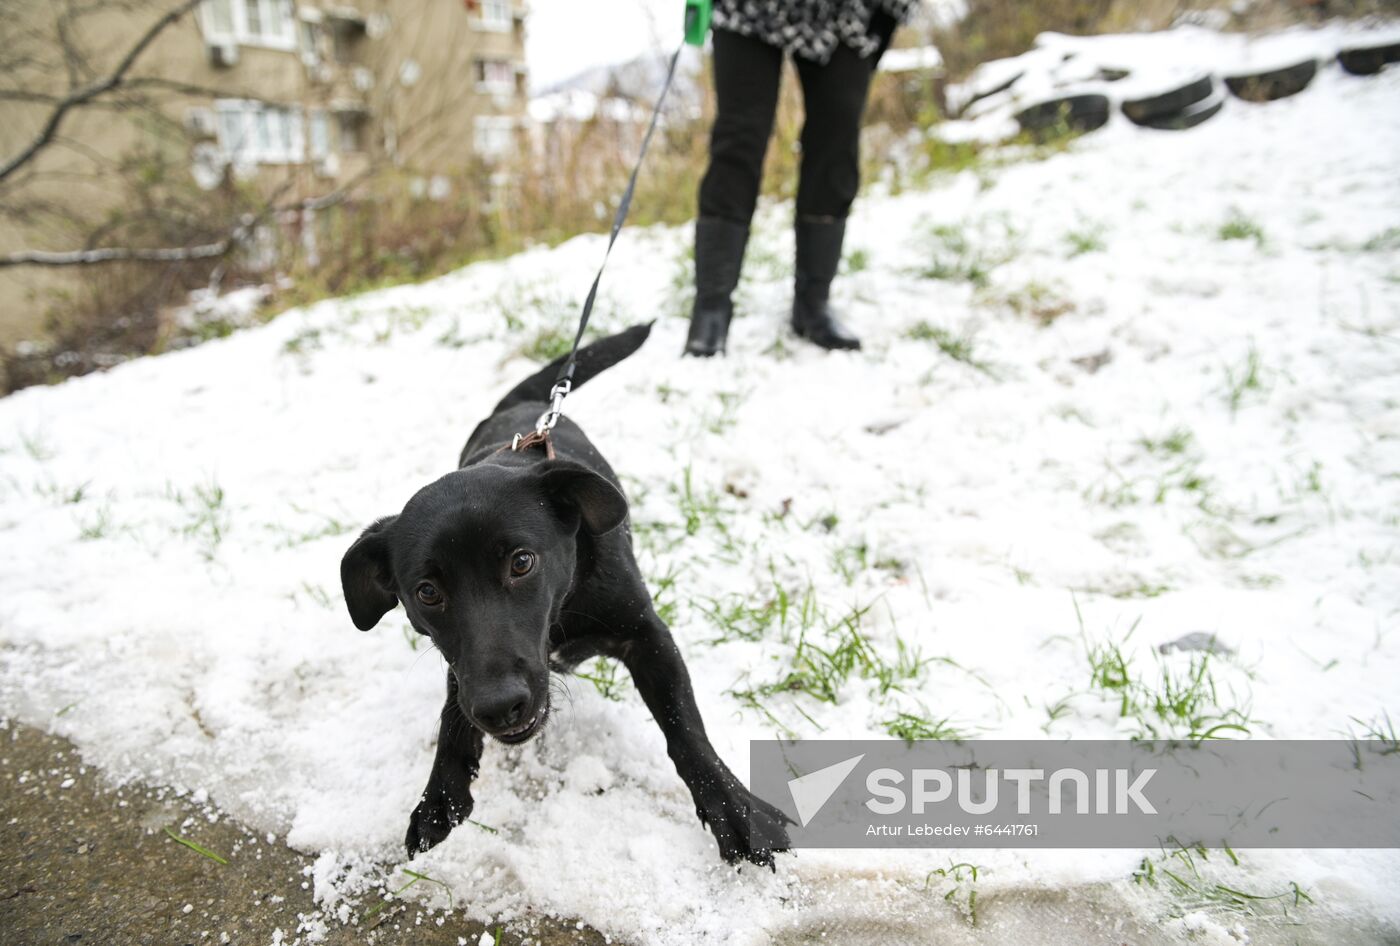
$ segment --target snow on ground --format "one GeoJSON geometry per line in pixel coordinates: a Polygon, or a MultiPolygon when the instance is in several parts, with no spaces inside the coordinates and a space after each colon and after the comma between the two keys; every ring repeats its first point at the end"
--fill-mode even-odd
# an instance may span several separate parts
{"type": "MultiPolygon", "coordinates": [[[[789,207],[769,208],[754,239],[728,359],[682,362],[686,230],[628,231],[613,256],[597,320],[607,329],[658,317],[649,346],[569,399],[568,409],[625,477],[643,565],[686,653],[716,748],[744,777],[749,739],[784,732],[838,738],[882,735],[899,714],[985,737],[1101,738],[1238,723],[1258,738],[1338,736],[1392,714],[1400,671],[1400,371],[1400,72],[1359,80],[1329,67],[1303,96],[1261,107],[1233,102],[1222,116],[1188,133],[1151,132],[1118,122],[1051,157],[985,165],[911,193],[863,198],[850,227],[850,272],[837,293],[868,342],[860,355],[824,355],[792,339],[783,326],[790,274],[789,207]],[[796,669],[798,635],[832,647],[855,626],[877,665],[833,680],[837,703],[770,686],[796,669]],[[1207,664],[1214,687],[1188,720],[1156,714],[1149,695],[1202,656],[1155,649],[1192,631],[1213,632],[1236,653],[1207,664]],[[1120,646],[1132,683],[1124,691],[1094,685],[1090,656],[1120,646]]],[[[452,466],[463,439],[499,395],[535,367],[521,350],[565,332],[603,248],[595,235],[419,284],[318,304],[227,339],[0,401],[0,713],[66,735],[110,775],[176,786],[319,857],[313,882],[328,917],[358,918],[378,881],[400,882],[401,837],[429,769],[444,668],[396,612],[371,634],[356,633],[343,610],[336,568],[355,531],[452,466]]],[[[1144,851],[799,852],[771,873],[722,866],[636,693],[576,679],[546,734],[523,749],[487,748],[474,819],[413,866],[450,887],[454,907],[493,922],[544,912],[579,918],[621,941],[653,944],[798,942],[824,935],[852,942],[1276,942],[1274,920],[1228,911],[1206,896],[1131,882],[1144,851]]],[[[1400,929],[1400,861],[1390,852],[1241,852],[1241,866],[1209,861],[1201,876],[1268,895],[1301,885],[1315,902],[1290,908],[1289,942],[1375,941],[1400,929]]]]}

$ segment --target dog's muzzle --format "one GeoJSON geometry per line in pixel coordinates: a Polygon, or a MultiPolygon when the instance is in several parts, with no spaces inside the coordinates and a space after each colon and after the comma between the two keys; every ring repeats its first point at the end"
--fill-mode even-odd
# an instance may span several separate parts
{"type": "Polygon", "coordinates": [[[545,701],[528,720],[514,727],[501,731],[487,731],[500,742],[511,745],[521,744],[532,738],[536,733],[542,729],[549,713],[549,705],[547,697],[545,701]]]}

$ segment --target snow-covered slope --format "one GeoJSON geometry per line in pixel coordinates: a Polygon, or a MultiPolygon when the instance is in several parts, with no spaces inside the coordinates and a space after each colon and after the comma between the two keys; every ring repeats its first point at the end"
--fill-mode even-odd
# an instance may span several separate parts
{"type": "Polygon", "coordinates": [[[964,81],[950,86],[947,94],[949,110],[960,119],[943,124],[938,133],[949,140],[999,140],[1017,135],[1019,129],[1013,115],[1022,108],[1072,95],[1098,94],[1116,103],[1164,94],[1204,75],[1220,80],[1280,70],[1308,62],[1332,65],[1339,51],[1400,43],[1400,24],[1395,21],[1335,21],[1318,26],[1303,26],[1262,34],[1220,32],[1187,23],[1162,32],[1081,36],[1052,33],[1038,35],[1033,48],[1019,55],[982,64],[964,81]]]}
{"type": "MultiPolygon", "coordinates": [[[[1235,103],[1207,126],[1174,135],[1116,124],[1052,158],[981,167],[917,192],[862,198],[850,229],[851,270],[837,293],[868,342],[860,355],[823,355],[787,334],[789,207],[765,211],[752,247],[728,359],[682,362],[686,231],[627,231],[607,273],[599,321],[607,329],[658,317],[649,346],[569,399],[568,408],[625,477],[643,564],[685,650],[716,747],[743,776],[749,739],[787,732],[831,738],[883,734],[900,712],[965,733],[1004,737],[1106,737],[1187,727],[1093,684],[1090,656],[1116,644],[1129,664],[1134,700],[1201,656],[1156,650],[1190,631],[1211,631],[1236,654],[1209,663],[1215,687],[1199,721],[1233,720],[1256,737],[1333,737],[1399,711],[1400,525],[1400,72],[1361,80],[1327,69],[1302,96],[1262,107],[1235,103]],[[854,626],[895,675],[896,689],[856,672],[834,681],[837,703],[764,687],[793,671],[798,633],[827,644],[854,626]]],[[[336,566],[355,531],[449,468],[468,431],[504,390],[535,367],[520,350],[568,326],[603,248],[596,235],[413,285],[320,304],[219,342],[0,401],[0,713],[66,735],[109,774],[177,786],[319,857],[314,883],[328,916],[353,920],[371,882],[396,873],[406,821],[428,772],[444,670],[397,613],[369,635],[355,632],[342,608],[336,566]]],[[[459,911],[504,921],[543,911],[578,918],[623,941],[655,944],[800,942],[825,935],[861,942],[1221,942],[1277,940],[1268,921],[1130,880],[1143,852],[807,852],[780,859],[776,874],[721,865],[641,703],[620,674],[616,701],[578,678],[543,738],[520,749],[487,748],[474,819],[413,867],[449,885],[459,911]],[[965,860],[979,873],[929,873],[965,860]]],[[[1311,895],[1287,941],[1344,942],[1400,925],[1400,862],[1391,854],[1241,852],[1242,865],[1211,865],[1230,888],[1276,894],[1295,881],[1311,895]]]]}

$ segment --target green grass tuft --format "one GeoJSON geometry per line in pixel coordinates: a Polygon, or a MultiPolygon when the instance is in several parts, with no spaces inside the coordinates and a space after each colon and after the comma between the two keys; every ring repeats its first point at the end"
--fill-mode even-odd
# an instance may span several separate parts
{"type": "Polygon", "coordinates": [[[1251,240],[1261,247],[1265,244],[1266,240],[1263,228],[1255,221],[1245,215],[1237,208],[1233,208],[1227,217],[1220,225],[1217,230],[1217,238],[1222,241],[1234,241],[1251,240]]]}
{"type": "Polygon", "coordinates": [[[919,341],[932,341],[947,357],[965,364],[991,377],[996,378],[995,368],[989,363],[975,354],[975,341],[971,334],[956,334],[945,328],[921,321],[905,333],[908,338],[919,341]]]}
{"type": "Polygon", "coordinates": [[[979,878],[979,866],[966,862],[950,864],[947,868],[934,869],[927,874],[924,881],[924,890],[928,891],[932,887],[935,877],[952,882],[952,887],[945,892],[943,899],[957,908],[966,918],[971,926],[976,926],[978,921],[976,884],[979,878]]]}
{"type": "Polygon", "coordinates": [[[1016,316],[1031,319],[1043,327],[1047,327],[1063,316],[1076,311],[1076,305],[1057,288],[1046,283],[1031,281],[1018,289],[998,294],[991,294],[986,297],[986,301],[1011,313],[1016,316]]]}
{"type": "Polygon", "coordinates": [[[591,670],[586,672],[581,669],[574,669],[574,676],[591,683],[602,697],[611,701],[621,701],[622,693],[626,686],[626,676],[619,673],[621,665],[619,661],[599,655],[591,663],[591,670]]]}
{"type": "Polygon", "coordinates": [[[571,330],[560,327],[546,327],[538,330],[517,350],[520,355],[537,362],[547,363],[568,353],[572,345],[573,335],[571,330]]]}
{"type": "Polygon", "coordinates": [[[782,694],[805,695],[820,702],[836,705],[840,703],[842,690],[852,678],[870,681],[880,697],[901,688],[904,681],[917,678],[928,661],[922,659],[918,651],[896,636],[894,655],[887,654],[875,647],[862,627],[870,606],[851,608],[834,622],[815,610],[817,625],[802,627],[788,669],[777,679],[746,690],[732,690],[731,694],[752,707],[762,699],[782,694]]]}
{"type": "Polygon", "coordinates": [[[1236,367],[1226,366],[1225,397],[1232,414],[1237,412],[1251,393],[1263,392],[1265,387],[1262,363],[1258,350],[1251,344],[1243,364],[1236,367]]]}
{"type": "Polygon", "coordinates": [[[928,232],[931,245],[930,261],[916,271],[921,277],[934,280],[969,283],[978,288],[988,287],[993,271],[1014,257],[1015,233],[1003,223],[999,233],[987,233],[991,226],[986,220],[975,224],[964,223],[959,225],[940,224],[932,226],[928,232]],[[974,226],[980,231],[978,235],[982,243],[999,245],[1000,249],[994,251],[983,247],[970,236],[968,230],[974,226]]]}
{"type": "Polygon", "coordinates": [[[363,915],[362,920],[369,920],[385,908],[390,905],[393,900],[420,882],[429,882],[442,887],[447,894],[449,902],[449,908],[455,908],[450,887],[441,881],[424,874],[405,868],[401,868],[402,873],[410,877],[409,882],[388,894],[377,904],[363,915]]]}
{"type": "Polygon", "coordinates": [[[1067,256],[1072,259],[1082,255],[1103,251],[1107,249],[1107,244],[1104,238],[1107,229],[1102,224],[1091,224],[1065,233],[1064,238],[1067,248],[1067,256]]]}
{"type": "Polygon", "coordinates": [[[1400,250],[1400,227],[1390,227],[1374,235],[1362,243],[1360,248],[1363,252],[1374,253],[1392,252],[1400,250]]]}
{"type": "Polygon", "coordinates": [[[1233,693],[1224,694],[1211,671],[1212,656],[1207,653],[1191,653],[1184,668],[1176,661],[1159,657],[1155,679],[1136,673],[1132,657],[1123,649],[1137,627],[1137,621],[1120,641],[1093,642],[1087,637],[1076,600],[1075,608],[1089,669],[1089,690],[1117,700],[1119,718],[1135,724],[1132,739],[1186,739],[1194,741],[1250,735],[1257,722],[1250,717],[1248,702],[1237,702],[1233,693]]]}
{"type": "Polygon", "coordinates": [[[225,867],[229,862],[224,858],[192,840],[184,838],[177,834],[170,827],[165,827],[164,831],[171,839],[191,850],[225,867]]]}
{"type": "Polygon", "coordinates": [[[1351,717],[1351,721],[1362,727],[1361,738],[1381,743],[1383,748],[1382,754],[1388,755],[1400,752],[1400,736],[1397,732],[1395,724],[1390,717],[1388,711],[1384,712],[1370,721],[1364,721],[1355,717],[1351,717]]]}
{"type": "MultiPolygon", "coordinates": [[[[1178,846],[1156,858],[1144,857],[1132,875],[1135,883],[1160,889],[1174,901],[1176,916],[1202,911],[1251,916],[1281,915],[1291,919],[1291,912],[1313,903],[1312,897],[1295,882],[1290,881],[1286,889],[1273,893],[1255,893],[1220,881],[1218,876],[1224,868],[1211,865],[1208,850],[1202,845],[1178,846]]],[[[1227,845],[1223,850],[1233,869],[1240,866],[1239,856],[1227,845]]]]}
{"type": "Polygon", "coordinates": [[[228,512],[225,507],[226,497],[224,490],[217,482],[212,480],[206,484],[195,484],[190,494],[169,490],[168,494],[188,515],[188,520],[181,530],[184,535],[197,543],[203,558],[207,561],[212,561],[230,525],[228,512]]]}
{"type": "Polygon", "coordinates": [[[1175,456],[1183,454],[1194,444],[1194,435],[1190,430],[1184,427],[1177,427],[1158,438],[1140,437],[1137,442],[1139,446],[1149,453],[1167,456],[1175,456]]]}
{"type": "Polygon", "coordinates": [[[951,723],[948,718],[936,720],[904,712],[900,712],[894,717],[881,723],[882,728],[891,736],[911,743],[920,740],[945,740],[958,741],[968,738],[964,732],[951,723]]]}
{"type": "Polygon", "coordinates": [[[21,445],[25,453],[35,462],[44,463],[54,458],[56,453],[49,444],[45,436],[42,432],[21,431],[20,436],[21,445]]]}
{"type": "Polygon", "coordinates": [[[113,522],[110,507],[104,503],[96,511],[92,518],[82,520],[79,524],[79,538],[83,541],[92,541],[104,538],[111,534],[113,530],[113,522]]]}

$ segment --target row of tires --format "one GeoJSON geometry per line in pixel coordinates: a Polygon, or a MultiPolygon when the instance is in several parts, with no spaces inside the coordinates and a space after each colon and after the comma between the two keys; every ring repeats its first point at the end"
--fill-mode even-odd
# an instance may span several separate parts
{"type": "MultiPolygon", "coordinates": [[[[1163,130],[1182,130],[1194,127],[1219,114],[1229,94],[1246,101],[1260,103],[1289,97],[1303,91],[1315,78],[1320,64],[1314,58],[1281,68],[1224,77],[1222,86],[1210,75],[1203,75],[1154,95],[1122,100],[1120,109],[1129,120],[1140,126],[1163,130]]],[[[1113,107],[1109,96],[1097,93],[1071,94],[1037,103],[1016,113],[1015,118],[1022,130],[1038,138],[1066,131],[1088,132],[1107,124],[1113,107]]],[[[1341,68],[1354,75],[1366,76],[1378,73],[1388,64],[1400,62],[1400,43],[1345,49],[1336,56],[1341,68]]],[[[1127,77],[1126,71],[1103,76],[1110,82],[1127,77]]]]}

